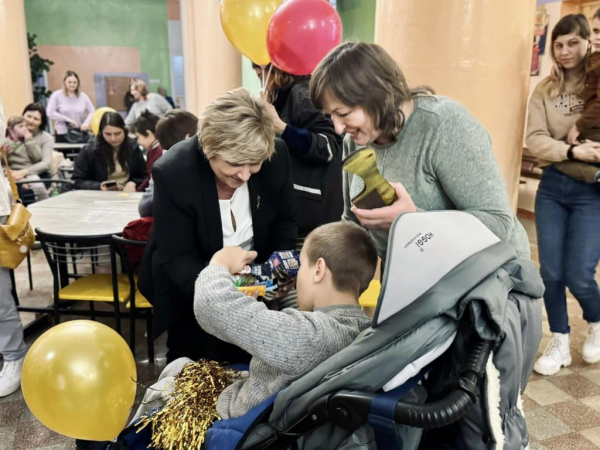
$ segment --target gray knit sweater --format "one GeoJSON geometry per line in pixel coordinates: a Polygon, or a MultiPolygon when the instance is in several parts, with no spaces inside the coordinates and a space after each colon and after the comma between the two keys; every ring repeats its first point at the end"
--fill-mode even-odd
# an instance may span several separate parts
{"type": "MultiPolygon", "coordinates": [[[[491,140],[485,129],[465,107],[453,100],[439,96],[424,96],[415,98],[415,108],[395,142],[385,145],[367,145],[375,150],[378,169],[388,182],[401,182],[419,210],[460,210],[470,213],[476,217],[501,239],[513,245],[521,258],[530,259],[530,250],[526,232],[511,209],[497,162],[493,153],[491,140]]],[[[359,222],[351,210],[351,200],[363,190],[364,184],[361,178],[344,172],[344,219],[359,222]]],[[[369,230],[380,256],[385,259],[387,250],[388,230],[369,230]]],[[[348,134],[344,140],[344,158],[363,147],[357,147],[348,134]]]]}
{"type": "Polygon", "coordinates": [[[312,312],[301,312],[291,308],[280,311],[267,310],[266,305],[240,293],[234,285],[231,276],[224,266],[210,265],[200,273],[196,283],[194,308],[196,317],[201,327],[218,338],[241,347],[252,355],[249,377],[236,382],[223,391],[217,402],[217,412],[224,419],[241,416],[272,395],[280,391],[330,357],[352,343],[359,333],[370,325],[370,320],[357,305],[341,305],[319,308],[312,312]]]}

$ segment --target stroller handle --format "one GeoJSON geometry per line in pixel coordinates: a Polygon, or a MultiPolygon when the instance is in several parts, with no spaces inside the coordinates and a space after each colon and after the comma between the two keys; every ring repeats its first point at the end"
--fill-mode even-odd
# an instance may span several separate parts
{"type": "Polygon", "coordinates": [[[394,417],[396,422],[427,430],[446,426],[462,418],[478,400],[480,383],[485,373],[486,364],[492,350],[493,341],[485,341],[477,337],[471,345],[469,353],[458,381],[454,384],[453,389],[446,397],[434,403],[419,405],[411,404],[400,401],[396,404],[394,417]]]}
{"type": "MultiPolygon", "coordinates": [[[[395,407],[394,416],[395,422],[427,430],[446,426],[461,419],[478,400],[480,383],[485,373],[486,364],[495,342],[484,340],[477,336],[472,338],[467,358],[463,365],[459,378],[452,386],[452,390],[442,399],[436,402],[428,404],[417,404],[398,401],[395,407]]],[[[341,391],[332,395],[328,399],[327,415],[337,425],[346,429],[355,429],[369,413],[375,394],[367,392],[353,391],[341,391]]]]}

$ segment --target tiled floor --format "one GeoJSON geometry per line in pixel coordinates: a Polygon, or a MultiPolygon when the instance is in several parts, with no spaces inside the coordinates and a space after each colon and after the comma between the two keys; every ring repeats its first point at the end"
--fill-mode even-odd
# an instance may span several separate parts
{"type": "MultiPolygon", "coordinates": [[[[532,450],[571,450],[600,449],[600,364],[590,365],[583,362],[580,351],[585,337],[586,324],[582,318],[582,312],[575,300],[569,297],[568,306],[572,331],[571,338],[573,365],[553,377],[543,377],[533,373],[523,399],[530,433],[532,450]]],[[[65,450],[75,448],[73,440],[58,435],[45,428],[30,413],[19,390],[14,394],[0,400],[0,450],[19,450],[26,449],[49,450],[65,450]]],[[[51,289],[51,276],[42,252],[36,251],[33,258],[34,290],[29,292],[25,263],[17,270],[17,281],[21,303],[29,305],[45,305],[50,301],[51,289]]],[[[137,346],[138,374],[141,384],[148,386],[157,377],[164,365],[164,336],[156,341],[157,365],[151,365],[147,363],[143,321],[139,321],[137,327],[137,346]]],[[[522,220],[530,237],[533,259],[537,261],[537,246],[534,226],[531,221],[522,220]]],[[[550,337],[548,322],[544,320],[544,333],[540,349],[540,354],[550,337]]],[[[32,321],[33,314],[22,314],[23,322],[32,321]]],[[[145,390],[141,386],[138,390],[138,400],[145,390]]],[[[123,335],[129,336],[126,327],[123,335]]]]}
{"type": "MultiPolygon", "coordinates": [[[[582,360],[581,349],[584,341],[587,324],[582,317],[582,312],[577,302],[569,294],[568,307],[571,329],[571,352],[574,363],[567,369],[562,369],[556,376],[548,377],[532,374],[523,399],[526,416],[531,437],[531,450],[555,449],[560,450],[577,450],[600,449],[600,364],[590,365],[582,360]]],[[[533,221],[522,220],[527,230],[530,240],[533,260],[537,262],[537,242],[533,221]]],[[[539,353],[540,355],[551,336],[544,310],[543,335],[539,353]]],[[[596,277],[600,282],[600,275],[596,277]]]]}

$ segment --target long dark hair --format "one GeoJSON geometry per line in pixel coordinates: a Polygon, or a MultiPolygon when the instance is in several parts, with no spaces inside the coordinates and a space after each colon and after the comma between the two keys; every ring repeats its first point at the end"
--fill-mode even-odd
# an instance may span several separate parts
{"type": "Polygon", "coordinates": [[[117,151],[117,159],[122,169],[129,172],[128,161],[130,154],[130,148],[127,129],[124,120],[121,115],[116,112],[107,112],[102,115],[99,127],[99,131],[95,141],[95,149],[101,153],[104,158],[108,168],[108,173],[114,172],[115,168],[113,153],[114,151],[112,145],[107,142],[103,136],[103,131],[106,126],[111,126],[122,129],[124,133],[124,139],[117,151]]]}
{"type": "MultiPolygon", "coordinates": [[[[310,81],[310,75],[302,75],[302,76],[290,74],[279,69],[272,64],[268,64],[263,70],[266,78],[268,74],[268,82],[265,88],[267,92],[267,97],[269,102],[273,103],[275,99],[277,90],[287,88],[297,83],[305,81],[310,81]]],[[[262,67],[252,62],[253,70],[262,67]]]]}
{"type": "Polygon", "coordinates": [[[41,104],[37,103],[31,103],[26,106],[23,111],[22,115],[25,115],[26,112],[32,111],[36,111],[40,113],[41,117],[40,131],[45,131],[47,126],[48,122],[47,114],[45,108],[41,104]]]}
{"type": "MultiPolygon", "coordinates": [[[[557,62],[554,50],[554,42],[560,37],[574,33],[582,39],[589,40],[590,36],[590,30],[588,22],[586,18],[583,14],[570,14],[560,19],[554,28],[551,35],[551,58],[553,63],[553,67],[552,71],[555,75],[556,79],[549,77],[542,81],[541,86],[543,98],[550,99],[556,98],[559,95],[566,93],[566,70],[561,66],[557,62]]],[[[580,65],[577,72],[570,81],[570,85],[574,87],[574,93],[580,93],[583,89],[585,81],[585,70],[588,58],[590,54],[589,48],[588,53],[580,65]]]]}

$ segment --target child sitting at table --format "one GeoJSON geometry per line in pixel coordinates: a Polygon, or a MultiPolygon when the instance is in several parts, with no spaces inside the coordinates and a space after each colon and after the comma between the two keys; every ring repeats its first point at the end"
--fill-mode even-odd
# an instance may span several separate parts
{"type": "MultiPolygon", "coordinates": [[[[189,138],[196,133],[198,126],[198,118],[190,112],[176,109],[169,112],[159,120],[155,128],[155,136],[158,140],[162,149],[167,150],[179,142],[189,138]]],[[[154,183],[151,177],[149,183],[139,204],[139,209],[140,217],[153,217],[153,201],[154,183]]]]}
{"type": "Polygon", "coordinates": [[[21,116],[13,116],[8,119],[5,146],[7,153],[8,164],[15,181],[33,181],[28,187],[34,192],[36,200],[41,200],[47,198],[48,194],[44,183],[34,181],[40,181],[40,176],[29,173],[28,168],[42,160],[42,153],[40,145],[33,138],[32,134],[27,127],[26,119],[21,116]]]}
{"type": "Polygon", "coordinates": [[[163,149],[159,141],[155,135],[157,125],[159,117],[145,110],[134,123],[132,127],[132,132],[135,134],[138,144],[142,146],[146,151],[146,163],[147,175],[143,182],[135,189],[139,192],[144,192],[148,186],[150,181],[153,164],[163,155],[163,149]]]}
{"type": "Polygon", "coordinates": [[[366,290],[375,273],[377,254],[372,241],[365,230],[351,222],[338,222],[321,226],[309,234],[300,257],[300,268],[297,279],[298,304],[300,310],[289,308],[279,311],[269,310],[265,304],[239,292],[232,282],[231,274],[239,272],[256,257],[256,252],[244,250],[238,247],[226,247],[214,255],[209,266],[201,272],[196,283],[194,308],[198,322],[206,331],[227,342],[233,343],[253,355],[250,365],[249,376],[235,382],[223,391],[217,402],[217,412],[223,419],[241,416],[273,394],[280,391],[330,357],[352,343],[360,332],[370,325],[370,320],[364,313],[358,303],[359,295],[366,290]]]}

